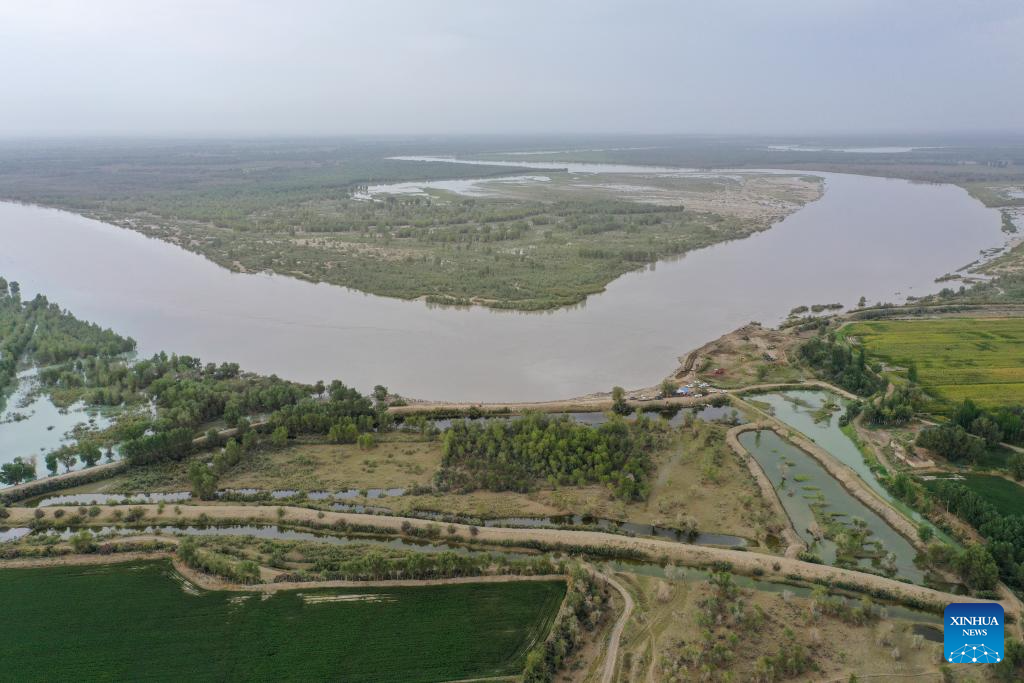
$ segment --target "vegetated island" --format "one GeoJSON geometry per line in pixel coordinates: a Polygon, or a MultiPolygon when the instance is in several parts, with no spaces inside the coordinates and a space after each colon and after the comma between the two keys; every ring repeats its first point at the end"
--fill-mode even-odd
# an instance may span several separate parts
{"type": "Polygon", "coordinates": [[[0,198],[65,209],[168,241],[237,272],[273,272],[315,282],[326,282],[380,295],[450,305],[480,305],[494,308],[537,310],[578,304],[622,274],[690,251],[764,230],[822,193],[821,179],[796,173],[676,177],[654,172],[640,176],[602,173],[579,178],[554,169],[538,180],[524,183],[484,182],[470,196],[438,187],[388,189],[388,184],[538,174],[527,168],[389,159],[407,149],[395,144],[370,145],[337,140],[315,145],[294,142],[158,144],[111,148],[102,145],[71,149],[0,147],[0,198]]]}

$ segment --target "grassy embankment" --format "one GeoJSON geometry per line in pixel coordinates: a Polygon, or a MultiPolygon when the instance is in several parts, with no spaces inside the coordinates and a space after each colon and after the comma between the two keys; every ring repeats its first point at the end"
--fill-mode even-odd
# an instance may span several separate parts
{"type": "Polygon", "coordinates": [[[566,589],[562,582],[521,582],[435,586],[419,588],[325,589],[280,592],[268,597],[235,592],[203,591],[182,583],[165,562],[121,565],[0,570],[0,600],[5,606],[5,622],[19,625],[5,635],[4,675],[14,680],[321,680],[426,682],[519,674],[529,647],[545,636],[566,589]]]}

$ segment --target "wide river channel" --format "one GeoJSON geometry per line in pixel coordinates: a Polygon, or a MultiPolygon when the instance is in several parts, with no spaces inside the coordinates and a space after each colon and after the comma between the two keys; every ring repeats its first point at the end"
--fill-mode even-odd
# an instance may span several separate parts
{"type": "MultiPolygon", "coordinates": [[[[0,275],[20,282],[25,295],[41,292],[79,316],[136,338],[143,356],[160,350],[196,355],[207,361],[237,361],[247,369],[303,381],[339,379],[365,390],[379,383],[407,396],[430,399],[515,401],[557,399],[608,389],[612,386],[651,386],[672,371],[679,356],[751,320],[776,325],[794,306],[838,302],[851,306],[860,298],[897,302],[941,288],[933,279],[976,260],[981,250],[1003,246],[999,212],[984,207],[959,187],[841,174],[813,173],[826,178],[826,193],[762,234],[694,251],[682,258],[622,276],[580,307],[543,313],[496,312],[482,308],[454,309],[374,296],[326,284],[313,284],[282,276],[233,273],[181,248],[120,228],[62,211],[0,202],[0,275]]],[[[650,172],[650,168],[613,166],[621,172],[650,172]]]]}

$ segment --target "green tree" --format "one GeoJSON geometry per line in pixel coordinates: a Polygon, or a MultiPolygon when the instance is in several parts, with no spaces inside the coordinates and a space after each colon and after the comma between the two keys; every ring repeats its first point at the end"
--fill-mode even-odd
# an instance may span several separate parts
{"type": "Polygon", "coordinates": [[[216,493],[218,480],[217,475],[208,465],[200,460],[193,460],[190,464],[188,470],[188,474],[192,489],[192,495],[197,498],[207,500],[214,498],[216,493]]]}
{"type": "Polygon", "coordinates": [[[626,402],[625,397],[625,391],[622,387],[616,386],[612,388],[611,396],[612,400],[612,410],[616,413],[622,415],[627,415],[632,412],[626,402]]]}
{"type": "Polygon", "coordinates": [[[102,457],[102,453],[100,447],[92,441],[86,441],[79,444],[78,454],[85,467],[92,467],[98,463],[102,457]]]}
{"type": "Polygon", "coordinates": [[[242,439],[241,445],[244,452],[252,452],[255,448],[257,444],[258,438],[255,431],[246,431],[242,439]]]}
{"type": "Polygon", "coordinates": [[[998,566],[986,547],[978,544],[968,546],[955,558],[954,564],[966,585],[973,590],[994,590],[999,578],[999,570],[998,566]]]}
{"type": "Polygon", "coordinates": [[[1008,459],[1008,469],[1011,475],[1018,481],[1024,480],[1024,454],[1015,451],[1011,453],[1008,459]]]}
{"type": "Polygon", "coordinates": [[[16,485],[25,481],[29,481],[35,478],[35,462],[33,458],[26,458],[19,456],[14,458],[12,462],[0,465],[0,482],[11,485],[16,485]]]}
{"type": "Polygon", "coordinates": [[[288,441],[289,435],[287,427],[283,426],[278,427],[272,432],[270,440],[272,445],[276,448],[282,448],[286,446],[288,441]]]}
{"type": "Polygon", "coordinates": [[[969,430],[971,433],[985,440],[986,444],[990,447],[996,446],[1002,441],[1002,432],[997,424],[987,416],[981,416],[972,421],[969,430]]]}
{"type": "Polygon", "coordinates": [[[373,390],[373,396],[375,400],[379,405],[385,403],[388,397],[389,393],[388,389],[382,385],[376,385],[373,390]]]}
{"type": "Polygon", "coordinates": [[[63,449],[57,452],[57,459],[64,468],[66,472],[70,471],[77,461],[78,459],[77,454],[66,449],[63,449]]]}
{"type": "Polygon", "coordinates": [[[71,537],[71,544],[75,553],[80,554],[93,553],[97,548],[93,534],[87,530],[83,529],[71,537]]]}
{"type": "Polygon", "coordinates": [[[992,666],[997,679],[1003,681],[1019,681],[1024,679],[1024,643],[1012,638],[1008,638],[1005,643],[1005,655],[1002,661],[992,666]]]}

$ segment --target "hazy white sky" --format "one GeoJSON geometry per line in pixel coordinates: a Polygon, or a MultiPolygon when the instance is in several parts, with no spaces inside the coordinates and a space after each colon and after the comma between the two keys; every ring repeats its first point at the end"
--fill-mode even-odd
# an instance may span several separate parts
{"type": "Polygon", "coordinates": [[[0,0],[0,135],[145,134],[620,132],[783,132],[1019,130],[1024,126],[1024,0],[431,0],[88,0],[0,0]]]}

